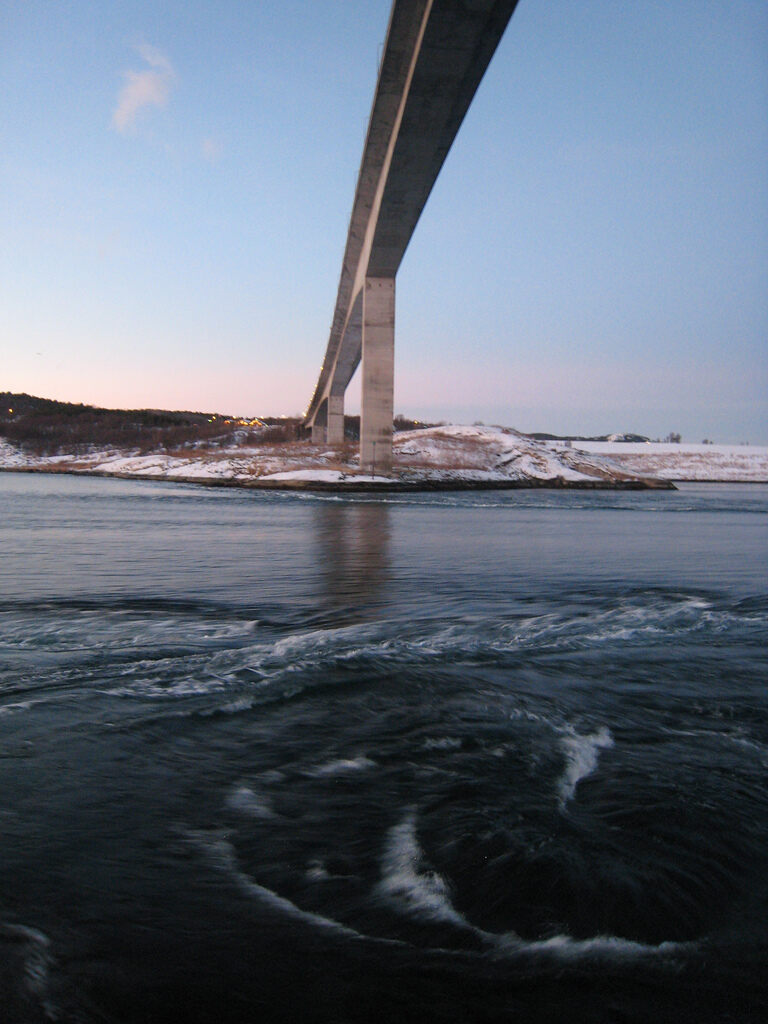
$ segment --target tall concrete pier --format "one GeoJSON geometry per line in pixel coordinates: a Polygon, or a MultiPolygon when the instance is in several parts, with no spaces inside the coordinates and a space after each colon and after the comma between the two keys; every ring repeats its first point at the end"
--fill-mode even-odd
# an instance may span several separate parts
{"type": "Polygon", "coordinates": [[[361,467],[375,469],[387,474],[392,468],[393,397],[394,387],[395,278],[367,278],[364,286],[360,449],[361,467]]]}
{"type": "Polygon", "coordinates": [[[344,393],[362,358],[361,469],[388,474],[392,464],[392,428],[394,395],[395,280],[402,258],[436,179],[484,73],[515,8],[517,0],[394,0],[360,168],[329,341],[316,388],[304,419],[316,442],[334,444],[343,441],[344,393]]]}

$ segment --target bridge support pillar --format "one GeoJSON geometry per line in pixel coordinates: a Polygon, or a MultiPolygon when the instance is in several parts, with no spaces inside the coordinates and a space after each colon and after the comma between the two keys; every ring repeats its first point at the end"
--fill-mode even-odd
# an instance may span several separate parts
{"type": "Polygon", "coordinates": [[[331,394],[328,398],[327,437],[327,443],[331,445],[341,445],[344,440],[344,396],[331,394]]]}
{"type": "Polygon", "coordinates": [[[325,444],[327,441],[327,428],[326,424],[322,424],[314,423],[311,428],[311,440],[312,444],[325,444]]]}
{"type": "Polygon", "coordinates": [[[395,278],[366,278],[363,299],[361,422],[360,437],[360,465],[364,472],[389,475],[392,468],[392,434],[393,428],[395,285],[395,278]]]}

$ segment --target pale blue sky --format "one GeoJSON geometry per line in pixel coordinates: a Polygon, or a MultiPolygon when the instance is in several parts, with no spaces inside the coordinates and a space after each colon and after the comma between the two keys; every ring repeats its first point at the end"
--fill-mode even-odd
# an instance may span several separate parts
{"type": "MultiPolygon", "coordinates": [[[[768,8],[764,0],[521,0],[435,187],[397,278],[396,411],[424,418],[498,422],[529,430],[589,433],[628,429],[656,436],[676,429],[687,440],[768,441],[768,8]]],[[[0,388],[109,406],[188,408],[254,414],[300,412],[311,396],[327,340],[356,178],[390,0],[98,0],[1,0],[0,34],[0,388]]],[[[353,380],[347,404],[354,410],[360,386],[353,380]]]]}

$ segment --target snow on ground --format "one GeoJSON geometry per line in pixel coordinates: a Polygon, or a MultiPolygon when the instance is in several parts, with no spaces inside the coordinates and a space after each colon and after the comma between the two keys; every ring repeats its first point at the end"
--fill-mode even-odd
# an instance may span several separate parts
{"type": "Polygon", "coordinates": [[[578,441],[573,443],[574,448],[592,454],[609,457],[612,463],[630,473],[670,480],[752,482],[768,482],[768,446],[655,443],[617,443],[578,441]]]}
{"type": "Polygon", "coordinates": [[[528,438],[509,428],[478,426],[459,426],[453,425],[426,429],[396,435],[394,442],[395,468],[407,475],[414,474],[433,480],[458,477],[475,480],[491,480],[587,482],[604,481],[627,476],[622,470],[617,474],[600,458],[585,457],[563,448],[556,451],[545,443],[528,438]]]}
{"type": "MultiPolygon", "coordinates": [[[[747,446],[677,445],[575,442],[571,448],[560,442],[538,442],[509,428],[478,426],[441,426],[395,435],[392,481],[408,485],[467,485],[540,484],[612,486],[643,478],[718,480],[768,480],[768,449],[747,446]]],[[[246,486],[346,486],[385,482],[379,474],[374,478],[360,473],[357,446],[350,443],[338,449],[301,442],[230,448],[192,446],[171,452],[142,453],[110,450],[47,457],[28,455],[0,439],[0,469],[82,473],[209,483],[233,483],[246,486]]]]}
{"type": "Polygon", "coordinates": [[[0,438],[0,469],[6,469],[21,468],[25,466],[27,462],[26,456],[14,446],[0,438]]]}

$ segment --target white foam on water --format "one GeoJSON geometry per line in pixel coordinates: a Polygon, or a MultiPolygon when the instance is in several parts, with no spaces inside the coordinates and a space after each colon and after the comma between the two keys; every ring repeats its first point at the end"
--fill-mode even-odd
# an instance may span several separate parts
{"type": "Polygon", "coordinates": [[[313,860],[308,864],[305,875],[310,881],[324,881],[332,877],[321,860],[313,860]]]}
{"type": "Polygon", "coordinates": [[[244,697],[221,705],[217,710],[222,713],[229,714],[237,714],[241,712],[251,710],[254,705],[254,700],[248,697],[244,697]]]}
{"type": "Polygon", "coordinates": [[[267,653],[267,661],[275,660],[281,663],[293,664],[306,658],[329,654],[334,657],[352,656],[362,650],[366,650],[372,640],[375,644],[383,632],[383,627],[366,624],[322,629],[315,629],[292,634],[274,641],[267,653]]]}
{"type": "Polygon", "coordinates": [[[713,628],[716,623],[719,628],[725,619],[730,623],[732,617],[730,612],[714,612],[711,602],[700,596],[680,594],[672,600],[649,597],[638,604],[624,602],[617,607],[602,612],[595,616],[596,629],[582,637],[586,642],[621,641],[626,640],[642,642],[657,636],[675,635],[713,628]]]}
{"type": "Polygon", "coordinates": [[[695,944],[666,941],[659,944],[648,944],[611,935],[601,935],[586,939],[575,939],[568,935],[561,934],[542,940],[525,940],[512,932],[494,937],[498,953],[512,957],[534,954],[550,955],[562,959],[580,959],[594,957],[617,959],[651,956],[663,956],[692,950],[695,944]]]}
{"type": "MultiPolygon", "coordinates": [[[[544,614],[522,619],[447,624],[444,620],[429,620],[395,631],[393,624],[387,621],[299,631],[275,640],[262,640],[210,651],[186,651],[160,659],[134,661],[118,670],[112,688],[102,691],[116,696],[175,700],[234,692],[232,701],[219,709],[233,713],[248,709],[246,701],[258,692],[279,693],[279,688],[290,683],[292,695],[314,684],[316,673],[326,665],[371,658],[380,668],[389,663],[417,666],[439,659],[444,660],[457,653],[464,657],[504,654],[528,650],[576,650],[604,643],[635,644],[710,627],[711,605],[694,594],[661,599],[650,595],[607,609],[595,609],[583,616],[544,614]]],[[[426,742],[440,742],[440,736],[426,742]]]]}
{"type": "Polygon", "coordinates": [[[589,735],[580,735],[574,732],[561,738],[561,745],[566,757],[566,765],[564,771],[558,782],[561,810],[573,798],[578,783],[593,772],[597,767],[600,750],[615,746],[609,729],[602,727],[589,735]]]}
{"type": "Polygon", "coordinates": [[[453,737],[444,737],[435,739],[426,739],[423,745],[425,750],[442,750],[461,749],[463,741],[459,738],[453,737]]]}
{"type": "MultiPolygon", "coordinates": [[[[146,666],[148,672],[144,672],[141,665],[131,666],[127,674],[141,676],[140,680],[125,690],[112,691],[121,695],[172,697],[211,693],[232,688],[242,689],[247,685],[249,692],[277,687],[287,682],[293,685],[305,674],[311,674],[330,662],[347,661],[363,655],[376,654],[389,646],[386,624],[376,628],[366,625],[324,630],[320,629],[298,632],[274,641],[257,643],[217,652],[200,660],[187,659],[183,664],[188,681],[168,686],[166,669],[162,666],[159,674],[156,670],[158,662],[146,666]]],[[[236,704],[225,709],[237,711],[244,709],[236,704]]]]}
{"type": "Polygon", "coordinates": [[[438,872],[422,870],[423,853],[419,845],[416,833],[416,817],[414,812],[409,812],[403,820],[389,831],[382,859],[382,879],[377,888],[388,901],[416,916],[434,921],[447,922],[465,928],[473,928],[451,904],[448,884],[438,872]]]}
{"type": "Polygon", "coordinates": [[[253,621],[243,620],[223,623],[212,619],[197,621],[190,617],[168,610],[162,613],[130,614],[124,609],[108,609],[98,612],[63,608],[58,610],[44,609],[31,621],[27,615],[10,618],[4,627],[3,644],[12,650],[35,651],[41,650],[46,653],[69,654],[72,658],[87,657],[106,646],[112,651],[144,651],[158,646],[177,650],[180,656],[200,653],[204,649],[214,650],[221,645],[248,639],[253,630],[253,621]]]}
{"type": "Polygon", "coordinates": [[[447,884],[438,873],[422,870],[423,854],[416,837],[416,814],[410,811],[403,820],[389,831],[382,863],[383,877],[377,888],[389,900],[423,920],[452,924],[475,935],[487,946],[480,955],[492,955],[507,958],[518,958],[533,955],[566,959],[609,958],[614,959],[647,956],[662,956],[694,949],[693,943],[664,942],[654,945],[610,935],[600,935],[586,939],[575,939],[565,933],[538,940],[525,940],[513,931],[502,933],[489,932],[474,925],[455,909],[450,900],[447,884]]]}
{"type": "Polygon", "coordinates": [[[246,786],[240,786],[233,789],[226,798],[227,805],[232,809],[255,818],[268,819],[276,816],[268,798],[262,794],[257,795],[253,790],[246,786]]]}
{"type": "Polygon", "coordinates": [[[154,683],[149,680],[141,680],[127,686],[112,687],[101,691],[110,696],[131,698],[166,699],[183,698],[193,696],[205,696],[223,690],[221,683],[210,683],[199,680],[184,679],[172,684],[154,683]]]}
{"type": "Polygon", "coordinates": [[[544,725],[550,728],[556,729],[560,727],[553,722],[551,718],[539,713],[531,711],[525,708],[514,708],[507,714],[510,720],[518,720],[522,719],[531,722],[544,725]]]}
{"type": "MultiPolygon", "coordinates": [[[[532,955],[562,959],[663,957],[693,952],[698,943],[665,941],[658,944],[649,944],[611,935],[600,935],[585,939],[575,939],[565,933],[538,940],[525,940],[514,932],[493,933],[474,926],[452,906],[445,881],[435,872],[420,871],[423,854],[416,837],[416,816],[410,811],[405,819],[390,830],[382,862],[383,877],[377,888],[379,893],[416,916],[434,922],[449,923],[473,933],[484,942],[486,949],[479,954],[514,959],[532,955]]],[[[411,946],[403,940],[366,935],[333,919],[314,912],[304,910],[288,899],[255,881],[240,868],[233,846],[221,833],[183,829],[186,839],[198,846],[215,865],[229,876],[246,895],[253,897],[269,908],[292,919],[340,937],[390,946],[411,946]]],[[[321,860],[309,861],[305,876],[308,880],[323,881],[331,877],[321,860]]],[[[476,956],[472,951],[435,948],[431,950],[449,955],[476,956]]]]}
{"type": "MultiPolygon", "coordinates": [[[[384,621],[324,629],[306,629],[278,639],[254,639],[252,619],[222,625],[214,620],[194,624],[183,618],[157,621],[153,616],[138,620],[117,613],[107,619],[110,648],[142,655],[149,646],[170,644],[179,651],[160,658],[141,658],[113,666],[112,680],[99,687],[100,692],[126,698],[177,700],[235,691],[233,700],[219,709],[233,714],[248,708],[247,699],[259,691],[274,689],[288,682],[300,692],[306,679],[328,664],[368,657],[380,665],[405,662],[416,666],[457,653],[467,656],[537,650],[573,650],[605,643],[634,644],[700,631],[728,627],[732,613],[714,610],[710,602],[696,594],[658,595],[650,592],[625,599],[610,608],[587,608],[584,615],[545,614],[519,619],[446,624],[445,620],[429,620],[395,631],[393,623],[384,621]],[[213,648],[200,650],[213,642],[213,648]]],[[[83,622],[57,617],[44,628],[61,647],[62,629],[69,639],[63,646],[73,658],[92,657],[92,646],[82,647],[83,622]]],[[[20,625],[20,641],[30,642],[20,625]]],[[[99,619],[98,632],[103,635],[103,625],[99,619]]]]}
{"type": "Polygon", "coordinates": [[[367,938],[361,933],[339,922],[310,911],[305,911],[288,899],[268,888],[257,883],[240,868],[232,845],[219,835],[212,835],[199,831],[187,830],[185,834],[189,840],[199,846],[216,865],[235,881],[243,892],[282,914],[311,926],[346,938],[359,939],[367,938]]]}
{"type": "Polygon", "coordinates": [[[23,712],[30,709],[33,706],[42,701],[35,701],[30,700],[26,701],[22,701],[0,706],[0,716],[7,716],[23,712]]]}
{"type": "Polygon", "coordinates": [[[377,766],[375,761],[363,755],[350,759],[339,759],[320,765],[308,770],[307,774],[314,777],[325,777],[352,773],[366,770],[377,766]]]}
{"type": "Polygon", "coordinates": [[[624,643],[646,643],[674,635],[689,634],[704,629],[711,629],[716,619],[719,627],[729,625],[732,617],[728,612],[714,612],[710,602],[696,595],[677,595],[673,598],[660,599],[657,595],[651,594],[620,602],[616,607],[591,609],[588,614],[575,617],[559,613],[545,614],[503,625],[497,637],[490,639],[489,645],[492,650],[526,649],[581,649],[595,644],[624,643]]]}

